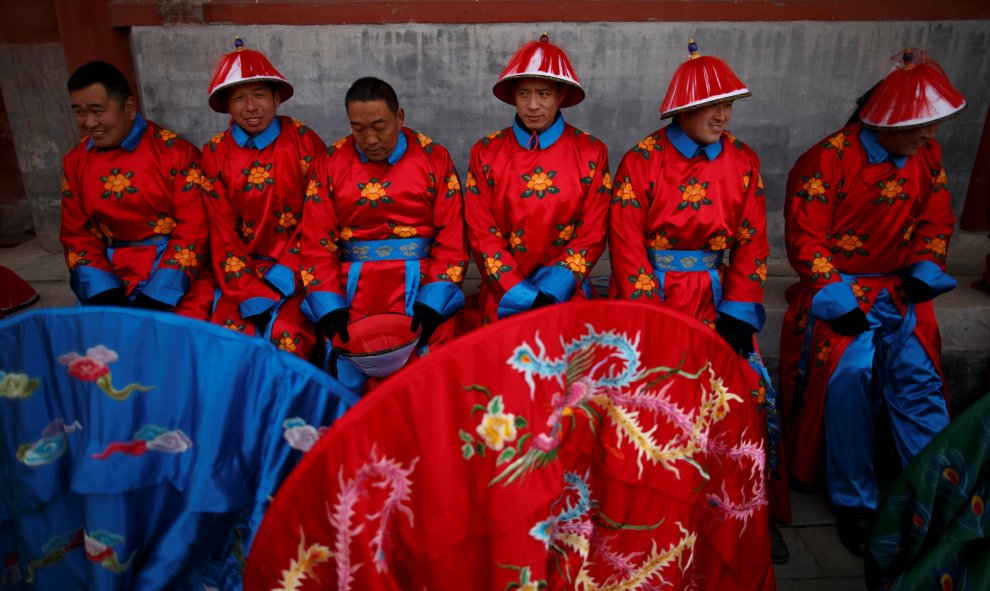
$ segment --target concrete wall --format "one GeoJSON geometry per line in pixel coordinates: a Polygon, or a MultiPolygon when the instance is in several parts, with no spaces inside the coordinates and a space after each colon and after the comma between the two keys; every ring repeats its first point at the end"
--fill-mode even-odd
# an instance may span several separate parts
{"type": "Polygon", "coordinates": [[[28,207],[34,230],[46,250],[61,250],[58,240],[60,220],[61,178],[61,155],[72,147],[79,137],[73,122],[65,85],[67,79],[64,55],[60,43],[29,45],[0,45],[0,78],[13,140],[17,147],[17,156],[27,200],[18,203],[17,210],[3,211],[4,217],[0,224],[4,232],[23,232],[24,228],[16,222],[25,215],[28,207]]]}
{"type": "Polygon", "coordinates": [[[588,99],[564,113],[568,121],[601,138],[610,148],[613,171],[625,151],[660,125],[658,108],[674,69],[687,57],[687,38],[695,37],[702,53],[723,57],[753,92],[753,97],[737,102],[730,129],[760,154],[767,191],[771,242],[777,265],[783,261],[783,193],[787,170],[804,149],[845,122],[858,96],[889,71],[888,57],[908,46],[925,48],[943,67],[971,105],[961,116],[943,125],[940,135],[956,211],[961,211],[990,95],[990,21],[947,21],[943,22],[569,23],[492,25],[182,26],[132,28],[131,43],[143,106],[149,116],[200,144],[225,127],[228,119],[210,111],[206,103],[208,82],[219,57],[231,50],[234,36],[239,34],[249,47],[263,51],[295,87],[296,95],[280,110],[311,126],[329,143],[349,132],[343,104],[344,93],[354,79],[366,75],[380,76],[394,85],[406,110],[406,122],[447,146],[463,176],[466,170],[470,146],[477,138],[509,124],[514,110],[493,97],[490,88],[515,49],[545,31],[566,50],[587,91],[588,99]]]}

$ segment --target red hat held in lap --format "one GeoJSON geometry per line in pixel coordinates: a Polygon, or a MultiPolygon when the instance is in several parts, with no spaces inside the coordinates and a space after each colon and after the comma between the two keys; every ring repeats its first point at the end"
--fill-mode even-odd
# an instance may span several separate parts
{"type": "Polygon", "coordinates": [[[730,101],[750,96],[751,92],[738,78],[729,66],[722,60],[713,56],[703,56],[699,54],[697,45],[692,38],[688,46],[690,58],[679,66],[673,76],[661,107],[661,118],[668,118],[678,113],[722,102],[730,101]]]}
{"type": "Polygon", "coordinates": [[[221,113],[228,113],[224,90],[237,85],[255,81],[265,81],[276,84],[280,102],[285,103],[293,94],[293,88],[264,55],[260,52],[243,48],[243,43],[240,37],[235,37],[235,44],[236,50],[224,56],[221,60],[212,78],[209,88],[209,105],[215,111],[221,113]]]}
{"type": "Polygon", "coordinates": [[[537,41],[531,41],[522,46],[510,60],[493,88],[493,92],[497,98],[511,105],[515,105],[513,80],[528,78],[538,78],[555,80],[570,87],[566,97],[560,105],[561,108],[573,106],[581,102],[585,98],[585,93],[578,78],[565,53],[561,48],[549,42],[549,37],[545,34],[537,41]]]}
{"type": "Polygon", "coordinates": [[[895,65],[885,78],[876,86],[860,113],[860,120],[868,127],[886,129],[906,129],[934,124],[957,114],[965,108],[966,102],[961,93],[951,84],[942,68],[922,50],[910,48],[891,57],[895,65]]]}

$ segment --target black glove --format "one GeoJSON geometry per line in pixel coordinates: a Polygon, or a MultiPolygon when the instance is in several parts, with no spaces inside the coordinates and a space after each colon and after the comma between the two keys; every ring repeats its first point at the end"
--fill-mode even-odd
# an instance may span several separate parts
{"type": "Polygon", "coordinates": [[[245,317],[245,320],[254,324],[262,331],[266,330],[269,323],[270,323],[274,307],[273,305],[271,308],[255,314],[245,317]]]}
{"type": "Polygon", "coordinates": [[[347,328],[349,317],[349,308],[342,308],[326,314],[320,318],[317,324],[318,338],[321,334],[327,338],[332,340],[335,335],[339,335],[343,342],[349,342],[349,336],[347,328]]]}
{"type": "Polygon", "coordinates": [[[112,288],[112,289],[99,293],[91,297],[86,301],[85,305],[106,306],[114,306],[125,307],[130,306],[130,302],[126,296],[123,288],[112,288]]]}
{"type": "Polygon", "coordinates": [[[530,309],[535,309],[549,305],[556,304],[555,300],[543,292],[542,291],[538,291],[537,295],[533,302],[530,309]]]}
{"type": "Polygon", "coordinates": [[[135,307],[146,309],[166,312],[171,310],[172,306],[154,299],[142,293],[136,294],[136,296],[132,304],[135,307]]]}
{"type": "Polygon", "coordinates": [[[410,330],[415,331],[421,327],[422,328],[417,346],[420,347],[428,343],[430,338],[434,332],[444,320],[443,316],[429,306],[424,304],[416,303],[413,307],[413,318],[410,326],[410,330]]]}
{"type": "Polygon", "coordinates": [[[901,281],[902,288],[910,301],[914,303],[919,303],[931,301],[935,296],[931,287],[921,280],[911,276],[904,276],[901,281]]]}
{"type": "Polygon", "coordinates": [[[756,331],[752,326],[745,322],[726,314],[720,314],[716,323],[716,331],[729,345],[734,350],[740,355],[747,358],[754,350],[753,341],[753,335],[756,331]]]}
{"type": "Polygon", "coordinates": [[[829,322],[833,331],[841,335],[848,336],[856,336],[869,329],[870,326],[866,316],[861,309],[858,307],[830,321],[829,322]]]}

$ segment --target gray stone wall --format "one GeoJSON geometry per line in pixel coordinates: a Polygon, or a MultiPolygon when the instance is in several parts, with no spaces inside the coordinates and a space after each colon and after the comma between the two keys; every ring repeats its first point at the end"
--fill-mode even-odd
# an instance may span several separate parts
{"type": "Polygon", "coordinates": [[[990,96],[990,21],[951,21],[943,22],[607,23],[337,26],[193,26],[137,27],[132,30],[132,47],[145,114],[200,144],[225,127],[226,117],[211,112],[206,103],[208,82],[219,57],[231,50],[234,36],[241,35],[248,47],[263,51],[295,87],[296,94],[280,111],[303,121],[329,142],[349,132],[342,99],[353,79],[373,74],[393,83],[406,110],[406,123],[448,146],[462,175],[466,170],[470,146],[478,137],[510,124],[513,109],[493,97],[491,87],[510,56],[523,43],[548,30],[552,40],[565,48],[586,89],[589,98],[564,114],[569,122],[596,135],[610,146],[613,171],[625,151],[660,125],[658,109],[673,71],[685,59],[688,36],[697,39],[701,52],[725,58],[754,95],[736,103],[730,129],[760,154],[767,191],[771,242],[777,264],[783,262],[783,192],[787,171],[803,150],[844,123],[859,96],[889,71],[889,57],[908,46],[925,48],[940,63],[971,105],[961,116],[944,124],[939,132],[957,213],[961,210],[990,96]]]}
{"type": "Polygon", "coordinates": [[[25,217],[30,216],[35,231],[45,249],[52,251],[61,250],[58,239],[60,221],[61,177],[61,155],[72,147],[79,137],[73,122],[66,89],[66,66],[61,45],[55,44],[17,46],[0,45],[0,80],[27,199],[4,211],[0,224],[0,232],[23,233],[22,225],[25,217]]]}

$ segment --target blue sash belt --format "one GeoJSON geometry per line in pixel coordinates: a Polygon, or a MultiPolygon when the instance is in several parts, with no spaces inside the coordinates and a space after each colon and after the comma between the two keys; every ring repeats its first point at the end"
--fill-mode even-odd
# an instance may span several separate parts
{"type": "Polygon", "coordinates": [[[647,253],[652,266],[657,276],[662,301],[664,297],[664,289],[665,275],[666,271],[691,272],[700,272],[707,271],[710,276],[714,303],[717,308],[722,298],[722,288],[718,273],[725,251],[681,250],[657,250],[648,248],[647,253]]]}
{"type": "Polygon", "coordinates": [[[357,288],[363,263],[379,261],[405,260],[405,302],[406,314],[411,316],[413,312],[413,305],[420,286],[420,260],[429,257],[433,240],[422,238],[406,238],[368,241],[348,241],[341,244],[341,261],[352,263],[348,273],[346,292],[346,304],[350,306],[357,288]]]}

